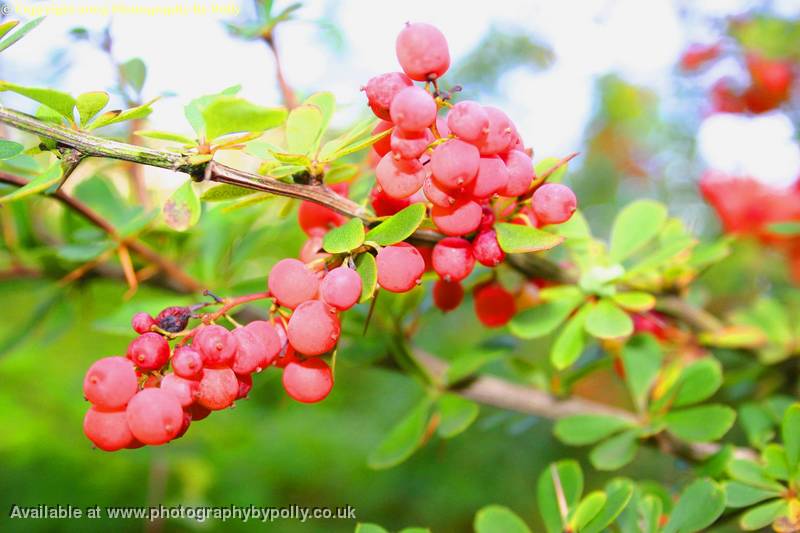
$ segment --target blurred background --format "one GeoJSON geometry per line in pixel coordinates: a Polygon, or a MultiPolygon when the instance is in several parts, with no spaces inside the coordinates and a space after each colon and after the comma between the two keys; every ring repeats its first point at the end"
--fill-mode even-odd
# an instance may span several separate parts
{"type": "MultiPolygon", "coordinates": [[[[619,206],[640,196],[660,199],[695,232],[709,237],[723,230],[754,234],[763,244],[771,207],[733,204],[720,196],[718,184],[745,183],[795,204],[800,164],[793,70],[800,55],[800,6],[796,0],[757,1],[503,0],[487,3],[420,1],[370,3],[354,1],[306,1],[275,28],[274,41],[286,81],[300,97],[322,90],[332,91],[338,101],[334,127],[345,128],[367,113],[361,86],[377,73],[397,70],[393,39],[405,21],[426,21],[439,27],[449,40],[453,64],[443,86],[462,85],[462,95],[504,108],[538,159],[580,151],[566,175],[597,235],[604,235],[619,206]],[[729,213],[742,214],[747,223],[733,227],[729,213]]],[[[538,531],[534,482],[546,463],[568,454],[551,436],[549,422],[483,407],[477,423],[457,439],[432,443],[397,468],[375,472],[366,466],[366,456],[423,393],[408,377],[364,364],[381,356],[381,335],[353,336],[341,350],[334,393],[321,405],[305,406],[287,400],[276,373],[265,372],[255,383],[250,399],[193,427],[185,437],[165,447],[109,454],[93,449],[80,430],[85,407],[80,386],[87,366],[102,356],[121,354],[131,339],[130,314],[190,301],[167,290],[144,286],[131,296],[122,282],[89,276],[67,287],[35,275],[27,279],[0,280],[5,311],[0,334],[0,531],[109,531],[107,522],[8,521],[6,510],[13,504],[134,505],[154,504],[354,506],[359,520],[379,523],[391,529],[420,524],[438,531],[470,531],[474,511],[493,501],[511,507],[538,531]]],[[[51,86],[73,93],[110,89],[113,109],[161,96],[146,128],[190,134],[182,107],[193,98],[241,83],[241,95],[263,106],[282,103],[274,56],[262,40],[247,37],[257,11],[251,2],[233,0],[205,5],[206,14],[142,14],[145,8],[165,8],[166,2],[118,2],[130,11],[112,16],[51,14],[39,28],[1,56],[0,78],[24,85],[51,86]],[[120,64],[139,57],[147,67],[145,85],[133,94],[119,83],[120,64]]],[[[270,266],[283,256],[296,254],[304,239],[295,222],[246,209],[229,218],[221,208],[211,208],[192,234],[154,239],[208,286],[227,294],[262,286],[270,266]]],[[[548,346],[510,341],[502,333],[487,337],[468,308],[442,317],[425,299],[421,304],[417,345],[451,360],[491,343],[506,350],[489,371],[541,383],[548,346]]],[[[244,531],[264,528],[261,524],[173,521],[145,524],[133,521],[114,523],[114,531],[244,531]]],[[[651,451],[623,470],[680,484],[682,470],[651,451]]],[[[745,267],[764,260],[762,247],[742,246],[736,274],[716,284],[757,288],[760,277],[745,267]]],[[[115,190],[102,188],[96,167],[73,184],[77,196],[130,195],[123,180],[115,190]]],[[[280,531],[353,531],[353,522],[278,522],[269,528],[280,531]]],[[[147,189],[166,195],[186,178],[166,171],[145,169],[147,189]]],[[[769,249],[777,271],[791,270],[798,252],[783,245],[769,249]]],[[[24,240],[67,215],[54,206],[51,217],[34,218],[21,231],[24,240]]],[[[13,3],[22,19],[53,3],[13,3]]],[[[31,102],[3,93],[2,104],[32,112],[31,102]]],[[[590,473],[588,487],[600,486],[607,478],[590,473]]],[[[53,273],[67,260],[63,252],[52,260],[53,273]]],[[[359,329],[364,317],[353,312],[351,331],[359,329]]],[[[289,2],[275,2],[273,13],[291,7],[289,2]]],[[[123,139],[130,133],[120,129],[110,133],[123,139]]],[[[67,0],[62,5],[101,5],[67,0]]],[[[24,215],[28,206],[12,208],[24,215]]]]}

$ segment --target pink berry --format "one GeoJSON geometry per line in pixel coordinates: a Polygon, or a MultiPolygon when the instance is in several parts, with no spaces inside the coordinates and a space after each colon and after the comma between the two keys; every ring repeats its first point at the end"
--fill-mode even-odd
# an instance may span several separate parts
{"type": "Polygon", "coordinates": [[[489,106],[485,106],[484,109],[489,119],[489,125],[487,135],[478,144],[479,149],[482,156],[499,154],[509,149],[516,137],[515,128],[512,122],[504,112],[494,107],[489,106]]]}
{"type": "Polygon", "coordinates": [[[331,392],[333,385],[333,377],[330,367],[322,359],[312,358],[301,362],[291,362],[285,368],[282,379],[283,386],[289,396],[300,402],[307,403],[314,403],[322,400],[331,392]]]}
{"type": "Polygon", "coordinates": [[[418,81],[428,81],[433,80],[443,75],[449,67],[450,63],[449,49],[444,35],[434,26],[424,23],[407,24],[397,37],[396,44],[396,52],[398,60],[404,72],[412,79],[418,81]]]}
{"type": "Polygon", "coordinates": [[[490,207],[484,206],[482,210],[481,220],[479,226],[479,230],[487,230],[492,228],[495,222],[496,218],[494,213],[490,207]]]}
{"type": "Polygon", "coordinates": [[[383,216],[390,216],[409,206],[411,202],[409,198],[393,198],[388,195],[379,187],[372,188],[371,197],[371,205],[376,215],[380,217],[383,216]]]}
{"type": "Polygon", "coordinates": [[[426,91],[419,87],[413,86],[400,90],[392,101],[390,109],[392,122],[399,128],[408,132],[422,132],[433,124],[436,118],[437,106],[432,96],[426,91]]]}
{"type": "Polygon", "coordinates": [[[474,181],[471,183],[466,192],[476,199],[485,199],[490,197],[504,188],[508,182],[508,171],[506,165],[500,157],[496,156],[480,157],[479,169],[474,181]]]}
{"type": "Polygon", "coordinates": [[[476,288],[474,292],[474,304],[476,315],[481,322],[488,327],[500,327],[506,324],[514,315],[516,311],[515,301],[513,295],[507,291],[497,282],[491,282],[476,288]]]}
{"type": "Polygon", "coordinates": [[[500,195],[506,197],[517,197],[527,192],[531,185],[534,175],[533,164],[531,158],[524,152],[517,150],[510,150],[505,157],[505,162],[508,173],[508,180],[505,186],[499,192],[500,195]]]}
{"type": "Polygon", "coordinates": [[[434,246],[432,257],[433,267],[436,272],[442,279],[452,282],[458,282],[466,278],[472,271],[474,267],[475,261],[470,243],[463,238],[449,237],[440,241],[434,246]]]}
{"type": "Polygon", "coordinates": [[[423,191],[426,199],[435,205],[442,207],[451,207],[457,200],[447,192],[441,189],[431,177],[426,177],[423,183],[423,191]]]}
{"type": "Polygon", "coordinates": [[[462,199],[457,201],[450,208],[445,208],[435,205],[431,211],[431,217],[434,223],[443,234],[450,236],[460,236],[471,232],[478,228],[481,220],[482,212],[481,206],[476,202],[462,199]]]}
{"type": "Polygon", "coordinates": [[[456,139],[451,139],[436,147],[431,156],[432,177],[443,188],[447,190],[456,190],[460,189],[473,181],[478,173],[480,161],[480,155],[478,150],[475,146],[456,139]]]}
{"type": "Polygon", "coordinates": [[[203,376],[200,383],[197,400],[199,404],[211,410],[218,410],[225,409],[234,403],[239,391],[239,384],[235,373],[229,368],[206,368],[203,372],[203,376]]]}
{"type": "Polygon", "coordinates": [[[432,293],[434,303],[437,308],[444,312],[448,312],[457,308],[463,299],[464,295],[464,290],[462,286],[459,282],[449,282],[439,278],[434,285],[432,293]]]}
{"type": "Polygon", "coordinates": [[[355,305],[361,297],[362,285],[362,280],[358,273],[353,269],[344,266],[333,269],[329,272],[323,280],[320,287],[320,297],[329,305],[340,311],[348,310],[355,305]]]}
{"type": "Polygon", "coordinates": [[[142,334],[150,331],[151,327],[156,324],[156,323],[152,316],[144,312],[140,312],[135,314],[132,318],[131,323],[132,327],[136,333],[142,334]]]}
{"type": "Polygon", "coordinates": [[[380,250],[376,257],[378,283],[382,288],[391,292],[401,293],[409,291],[419,283],[425,270],[425,262],[418,250],[412,246],[403,244],[387,246],[380,250]]]}
{"type": "MultiPolygon", "coordinates": [[[[372,147],[376,154],[381,157],[388,153],[391,149],[391,135],[387,135],[374,143],[372,147]]],[[[388,130],[394,127],[393,123],[386,120],[380,120],[371,133],[375,135],[388,130]]]]}
{"type": "Polygon", "coordinates": [[[390,152],[381,159],[376,168],[376,179],[382,190],[387,196],[397,199],[402,199],[410,196],[421,188],[426,176],[426,170],[417,159],[406,159],[396,160],[390,152]]]}
{"type": "Polygon", "coordinates": [[[532,208],[539,222],[543,225],[563,223],[570,219],[577,207],[577,200],[572,190],[568,187],[562,184],[554,183],[547,183],[538,188],[534,193],[532,197],[532,208]]]}
{"type": "Polygon", "coordinates": [[[391,150],[396,159],[417,159],[424,153],[428,146],[434,139],[433,135],[428,129],[421,132],[407,132],[398,129],[393,131],[390,137],[391,150]]]}
{"type": "Polygon", "coordinates": [[[275,358],[274,363],[275,367],[283,368],[291,361],[296,360],[296,354],[294,349],[289,342],[285,324],[281,321],[275,322],[275,330],[279,338],[280,345],[281,347],[277,357],[275,358]]]}
{"type": "Polygon", "coordinates": [[[83,384],[84,395],[88,401],[102,409],[110,410],[123,408],[138,390],[138,384],[135,370],[131,361],[125,358],[116,356],[101,359],[92,364],[85,376],[83,384]]]}
{"type": "Polygon", "coordinates": [[[137,393],[128,404],[126,411],[128,425],[134,437],[142,443],[152,445],[161,445],[175,438],[183,427],[184,419],[183,409],[175,395],[159,388],[147,388],[137,393]]]}
{"type": "Polygon", "coordinates": [[[156,370],[161,368],[168,362],[170,354],[170,348],[166,339],[158,333],[150,332],[141,335],[135,339],[129,344],[126,355],[140,370],[156,370]]]}
{"type": "Polygon", "coordinates": [[[238,374],[236,375],[239,387],[237,395],[237,399],[242,399],[246,398],[252,388],[253,383],[251,374],[247,374],[241,375],[238,374]]]}
{"type": "Polygon", "coordinates": [[[369,105],[376,116],[384,120],[390,120],[389,110],[392,100],[399,91],[414,84],[404,73],[394,72],[390,72],[371,78],[367,83],[364,89],[368,99],[369,105]]]}
{"type": "Polygon", "coordinates": [[[105,451],[114,451],[125,448],[133,443],[134,438],[128,426],[125,409],[114,411],[104,411],[92,406],[87,412],[84,418],[83,425],[84,433],[93,443],[96,447],[105,451]]]}
{"type": "Polygon", "coordinates": [[[192,421],[198,421],[202,420],[210,415],[211,410],[203,406],[196,402],[185,411],[190,415],[192,421]]]}
{"type": "Polygon", "coordinates": [[[471,143],[477,143],[484,139],[489,130],[489,118],[483,106],[476,102],[467,100],[456,103],[450,110],[447,115],[447,123],[450,131],[462,140],[471,143]]]}
{"type": "Polygon", "coordinates": [[[339,320],[334,309],[318,299],[302,303],[293,313],[289,320],[287,332],[289,341],[295,350],[307,356],[321,355],[333,349],[338,341],[341,331],[339,320]]]}
{"type": "Polygon", "coordinates": [[[199,352],[191,346],[181,346],[175,348],[171,361],[173,370],[176,375],[188,379],[199,379],[202,374],[203,366],[203,359],[199,352]]]}
{"type": "Polygon", "coordinates": [[[323,247],[324,231],[320,230],[312,234],[311,234],[302,247],[299,256],[301,262],[308,263],[317,259],[330,257],[330,254],[323,252],[323,247]]]}
{"type": "Polygon", "coordinates": [[[316,275],[308,269],[301,261],[291,258],[285,258],[278,262],[272,269],[268,278],[268,287],[272,296],[276,298],[279,304],[292,309],[304,301],[311,300],[317,296],[319,282],[316,275]]]}
{"type": "Polygon", "coordinates": [[[236,342],[237,350],[231,367],[234,372],[238,374],[248,374],[264,368],[262,363],[269,358],[263,346],[252,332],[244,327],[238,327],[231,332],[236,342]]]}
{"type": "Polygon", "coordinates": [[[179,376],[174,373],[167,373],[161,380],[160,388],[174,395],[178,400],[182,407],[188,407],[194,402],[199,392],[199,381],[186,379],[179,376]]]}
{"type": "Polygon", "coordinates": [[[472,242],[473,254],[476,260],[487,267],[494,267],[501,263],[505,258],[505,254],[499,245],[495,231],[490,229],[479,233],[472,242]]]}
{"type": "Polygon", "coordinates": [[[231,332],[219,325],[206,325],[198,328],[192,340],[192,347],[198,351],[203,359],[204,367],[214,367],[229,366],[233,361],[237,348],[237,343],[231,332]]]}
{"type": "Polygon", "coordinates": [[[246,325],[245,329],[254,335],[263,348],[264,359],[259,364],[260,369],[264,369],[273,363],[281,350],[282,345],[277,327],[266,321],[253,321],[246,325]]]}

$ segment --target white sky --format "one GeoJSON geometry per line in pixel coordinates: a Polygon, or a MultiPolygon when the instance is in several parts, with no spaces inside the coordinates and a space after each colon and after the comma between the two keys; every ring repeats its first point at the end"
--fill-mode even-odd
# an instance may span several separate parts
{"type": "MultiPolygon", "coordinates": [[[[430,1],[310,0],[298,14],[299,19],[280,28],[277,37],[289,82],[303,91],[330,90],[336,95],[342,113],[338,120],[345,124],[363,110],[364,98],[359,88],[373,74],[399,69],[394,54],[394,38],[405,21],[426,21],[438,26],[446,35],[455,62],[471,50],[491,24],[527,29],[551,45],[556,55],[555,67],[539,73],[516,68],[501,81],[500,103],[514,120],[527,143],[541,155],[562,155],[580,148],[581,137],[591,113],[593,81],[599,76],[612,71],[664,94],[674,88],[670,81],[678,55],[688,42],[709,39],[703,24],[685,25],[679,11],[690,6],[694,17],[730,16],[759,3],[749,0],[706,0],[702,2],[659,0],[483,0],[430,1]],[[346,37],[345,53],[336,56],[309,20],[332,15],[346,37]]],[[[266,106],[279,102],[272,61],[263,45],[230,38],[220,22],[226,17],[211,14],[163,16],[125,15],[114,16],[115,55],[121,60],[140,56],[148,65],[147,98],[168,90],[178,95],[158,103],[150,123],[153,128],[190,133],[181,108],[189,99],[241,82],[242,95],[266,106]]],[[[746,172],[767,182],[787,184],[800,175],[800,154],[790,121],[778,112],[756,118],[715,115],[702,122],[699,150],[709,167],[732,172],[746,172]]],[[[99,29],[108,21],[101,15],[51,16],[21,43],[3,53],[2,76],[19,82],[45,83],[30,73],[47,71],[48,55],[56,47],[69,45],[67,30],[76,26],[99,29]]],[[[109,87],[114,74],[104,56],[88,43],[70,45],[71,67],[60,80],[60,88],[75,93],[109,87]]],[[[107,3],[89,0],[61,0],[50,5],[80,7],[119,4],[130,6],[174,6],[180,2],[148,0],[121,0],[107,3]]],[[[778,0],[773,7],[787,14],[799,14],[797,0],[778,0]]],[[[217,5],[252,10],[248,0],[218,0],[217,5]]],[[[210,9],[214,2],[182,2],[183,6],[198,4],[210,9]]],[[[17,7],[49,5],[20,2],[17,7]]]]}

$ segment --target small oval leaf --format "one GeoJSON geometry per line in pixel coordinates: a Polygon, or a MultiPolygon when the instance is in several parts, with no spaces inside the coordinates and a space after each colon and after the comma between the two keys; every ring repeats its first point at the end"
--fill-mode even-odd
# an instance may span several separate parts
{"type": "Polygon", "coordinates": [[[415,203],[403,209],[397,213],[370,230],[366,236],[366,240],[374,242],[382,246],[386,246],[398,243],[403,241],[414,233],[420,225],[425,216],[426,208],[424,203],[415,203]]]}
{"type": "Polygon", "coordinates": [[[327,232],[323,239],[323,248],[330,253],[343,253],[352,251],[362,245],[365,239],[365,233],[364,226],[361,220],[357,218],[352,218],[346,223],[327,232]]]}
{"type": "Polygon", "coordinates": [[[196,224],[200,217],[201,205],[199,200],[193,188],[191,179],[187,181],[177,189],[163,205],[162,213],[166,224],[177,231],[184,231],[196,224]]]}
{"type": "Polygon", "coordinates": [[[560,244],[564,241],[564,237],[552,234],[536,228],[529,226],[507,223],[497,223],[495,228],[499,245],[506,253],[525,253],[542,251],[550,249],[560,244]]]}

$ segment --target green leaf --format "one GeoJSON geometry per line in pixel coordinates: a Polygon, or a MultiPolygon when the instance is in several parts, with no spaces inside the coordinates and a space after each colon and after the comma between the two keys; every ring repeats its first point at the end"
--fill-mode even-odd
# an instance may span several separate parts
{"type": "Polygon", "coordinates": [[[607,495],[602,491],[593,491],[581,500],[574,512],[570,521],[573,530],[582,532],[584,527],[601,512],[607,501],[607,495]]]}
{"type": "Polygon", "coordinates": [[[570,314],[582,303],[585,297],[581,291],[574,287],[564,287],[564,290],[545,302],[516,314],[512,319],[509,325],[512,333],[520,338],[529,339],[545,336],[552,332],[567,319],[570,314]]]}
{"type": "Polygon", "coordinates": [[[592,464],[596,469],[606,471],[615,470],[622,467],[631,462],[634,458],[638,449],[638,429],[633,429],[621,433],[606,440],[596,445],[590,452],[590,460],[592,464]]]}
{"type": "Polygon", "coordinates": [[[479,510],[476,514],[474,521],[474,527],[475,533],[530,533],[530,530],[521,518],[508,508],[504,506],[496,505],[489,505],[479,510]]]}
{"type": "Polygon", "coordinates": [[[322,134],[326,130],[336,108],[334,95],[330,92],[324,91],[326,92],[317,92],[308,97],[302,104],[306,104],[316,106],[321,111],[322,117],[322,122],[320,127],[320,131],[322,134]]]}
{"type": "Polygon", "coordinates": [[[200,202],[193,188],[191,180],[188,180],[176,190],[163,205],[162,212],[166,224],[177,231],[185,231],[196,224],[200,218],[201,208],[200,202]]]}
{"type": "Polygon", "coordinates": [[[344,182],[350,182],[359,174],[359,166],[354,164],[344,163],[336,163],[330,166],[332,167],[325,173],[324,180],[325,184],[332,184],[344,182]]]}
{"type": "Polygon", "coordinates": [[[643,411],[646,406],[650,390],[660,370],[663,359],[663,351],[659,343],[650,335],[640,334],[632,337],[623,347],[621,355],[625,372],[625,380],[633,400],[639,411],[643,411]]]}
{"type": "Polygon", "coordinates": [[[196,145],[197,143],[195,140],[182,135],[169,132],[154,130],[139,130],[134,133],[138,136],[158,140],[171,141],[189,145],[196,145]]]}
{"type": "Polygon", "coordinates": [[[770,525],[781,517],[788,515],[788,504],[785,500],[781,499],[765,503],[748,511],[741,516],[739,523],[742,530],[749,531],[760,530],[770,525]]]}
{"type": "Polygon", "coordinates": [[[455,394],[447,393],[441,396],[438,400],[438,408],[440,417],[440,421],[437,430],[438,434],[444,438],[451,438],[466,430],[475,420],[479,413],[479,407],[475,402],[455,394]]]}
{"type": "Polygon", "coordinates": [[[18,20],[10,20],[0,24],[0,39],[5,36],[8,32],[18,25],[20,21],[18,20]]]}
{"type": "Polygon", "coordinates": [[[368,523],[358,523],[355,529],[355,533],[389,533],[386,529],[376,524],[368,523]]]}
{"type": "Polygon", "coordinates": [[[731,428],[735,420],[736,414],[734,410],[727,406],[716,404],[711,404],[668,412],[664,419],[670,432],[684,440],[692,442],[707,442],[719,439],[731,428]]]}
{"type": "Polygon", "coordinates": [[[601,299],[591,307],[586,317],[585,326],[587,333],[595,337],[603,339],[611,339],[628,336],[633,333],[633,322],[629,315],[608,299],[601,299]]]}
{"type": "Polygon", "coordinates": [[[533,227],[516,224],[504,223],[497,223],[495,226],[498,242],[502,250],[507,253],[524,253],[548,250],[560,244],[564,241],[564,237],[559,236],[533,227]]]}
{"type": "MultiPolygon", "coordinates": [[[[0,42],[0,53],[23,38],[24,36],[35,28],[45,19],[44,15],[27,22],[11,35],[0,42]]],[[[5,24],[5,33],[14,27],[18,21],[9,21],[11,22],[5,24]]]]}
{"type": "Polygon", "coordinates": [[[662,533],[690,533],[703,530],[712,524],[723,513],[725,506],[725,493],[718,484],[706,478],[693,481],[683,492],[671,514],[668,522],[664,528],[662,533]]]}
{"type": "Polygon", "coordinates": [[[362,293],[359,302],[362,303],[373,297],[377,284],[377,268],[375,259],[373,255],[365,252],[359,255],[355,258],[356,270],[362,281],[362,293]]]}
{"type": "Polygon", "coordinates": [[[632,497],[634,488],[633,484],[630,480],[622,478],[616,478],[607,483],[604,489],[607,496],[606,503],[601,512],[596,516],[581,529],[579,533],[600,533],[606,529],[619,515],[625,508],[632,497]]]}
{"type": "Polygon", "coordinates": [[[711,332],[705,332],[698,336],[701,344],[708,346],[712,346],[722,348],[731,348],[754,349],[758,348],[766,344],[767,339],[764,333],[760,328],[748,325],[735,325],[731,326],[727,326],[711,332]]]}
{"type": "Polygon", "coordinates": [[[77,98],[76,103],[80,118],[80,126],[83,127],[106,106],[109,100],[109,96],[108,93],[99,91],[100,92],[90,92],[82,94],[77,98]]]}
{"type": "Polygon", "coordinates": [[[12,141],[4,140],[0,139],[0,160],[8,159],[16,156],[20,154],[24,150],[24,146],[18,143],[12,141]]]}
{"type": "Polygon", "coordinates": [[[722,369],[719,362],[712,356],[697,360],[682,370],[678,385],[678,391],[672,402],[672,407],[678,407],[695,404],[709,398],[718,390],[722,383],[722,369]]]}
{"type": "MultiPolygon", "coordinates": [[[[339,137],[325,144],[319,154],[319,160],[323,162],[328,162],[337,158],[337,152],[345,149],[350,145],[361,142],[359,140],[370,132],[378,121],[372,117],[368,117],[358,123],[349,130],[339,137]]],[[[391,133],[391,129],[381,133],[379,138],[382,138],[391,133]]]]}
{"type": "Polygon", "coordinates": [[[775,423],[767,408],[761,405],[750,402],[742,405],[739,410],[738,421],[743,428],[747,436],[749,444],[757,448],[763,448],[775,435],[774,427],[775,423]]]}
{"type": "Polygon", "coordinates": [[[501,358],[509,354],[510,347],[491,347],[477,346],[475,349],[459,354],[459,357],[453,361],[447,369],[444,375],[446,383],[451,385],[463,380],[481,369],[484,365],[501,358]]]}
{"type": "Polygon", "coordinates": [[[201,200],[209,202],[214,202],[232,200],[255,194],[257,191],[229,184],[223,184],[209,188],[204,191],[200,197],[201,200]]]}
{"type": "Polygon", "coordinates": [[[392,245],[403,241],[414,233],[421,223],[425,216],[426,208],[424,203],[415,203],[403,209],[389,218],[385,220],[375,227],[369,230],[366,236],[366,240],[374,242],[382,246],[392,245]]]}
{"type": "MultiPolygon", "coordinates": [[[[543,159],[534,165],[535,172],[535,176],[541,176],[544,174],[560,162],[562,158],[554,157],[548,157],[543,159]]],[[[554,183],[561,182],[568,168],[568,163],[563,165],[552,173],[548,178],[547,182],[554,183]]]]}
{"type": "Polygon", "coordinates": [[[609,255],[612,262],[620,262],[634,254],[657,236],[667,219],[667,210],[665,206],[652,200],[638,200],[628,205],[620,211],[613,224],[611,234],[609,255]]]}
{"type": "Polygon", "coordinates": [[[764,500],[781,496],[779,491],[755,487],[736,481],[728,481],[723,484],[726,495],[726,503],[727,507],[738,508],[751,506],[764,500]]]}
{"type": "Polygon", "coordinates": [[[584,326],[586,315],[587,307],[585,304],[571,320],[570,319],[555,340],[551,349],[550,358],[551,362],[557,370],[562,370],[568,367],[574,363],[582,353],[585,346],[585,340],[584,326]]]}
{"type": "Polygon", "coordinates": [[[55,163],[38,176],[31,180],[25,185],[0,198],[0,205],[17,200],[45,191],[60,181],[62,174],[62,169],[60,163],[55,163]]]}
{"type": "Polygon", "coordinates": [[[74,121],[73,112],[76,102],[72,96],[66,93],[54,89],[26,87],[4,81],[0,81],[0,91],[11,91],[36,101],[52,109],[71,122],[74,121]]]}
{"type": "Polygon", "coordinates": [[[631,426],[631,422],[618,417],[607,415],[578,414],[558,420],[554,427],[554,434],[564,443],[575,446],[591,444],[603,439],[623,429],[631,426]]]}
{"type": "Polygon", "coordinates": [[[286,125],[286,134],[288,153],[310,155],[317,149],[322,130],[323,116],[321,111],[318,107],[311,105],[302,105],[295,108],[289,113],[286,125]]]}
{"type": "Polygon", "coordinates": [[[208,140],[213,140],[221,136],[232,133],[265,131],[280,125],[286,120],[287,114],[286,110],[280,107],[270,108],[259,106],[239,97],[224,95],[217,97],[200,112],[205,125],[205,132],[208,140]]]}
{"type": "Polygon", "coordinates": [[[583,475],[579,465],[575,460],[567,459],[549,465],[539,476],[537,487],[537,499],[539,510],[548,533],[561,533],[567,524],[563,524],[557,494],[556,483],[560,486],[562,495],[569,510],[578,504],[583,490],[583,475]]]}
{"type": "Polygon", "coordinates": [[[798,464],[800,460],[800,404],[795,403],[786,410],[783,417],[781,428],[781,433],[787,459],[787,463],[790,474],[794,474],[797,470],[798,464]]]}
{"type": "Polygon", "coordinates": [[[784,222],[775,223],[768,225],[766,229],[769,233],[773,233],[778,235],[789,236],[794,236],[800,234],[800,222],[794,221],[784,222]]]}
{"type": "Polygon", "coordinates": [[[120,70],[125,83],[135,90],[136,93],[141,93],[146,77],[147,70],[145,64],[141,58],[133,58],[120,65],[120,70]]]}
{"type": "Polygon", "coordinates": [[[654,296],[648,293],[632,291],[630,292],[623,292],[615,294],[611,297],[614,302],[625,310],[633,312],[643,312],[651,310],[655,305],[656,301],[654,296]]]}
{"type": "Polygon", "coordinates": [[[392,429],[388,435],[374,451],[368,456],[368,466],[373,469],[386,469],[401,463],[412,455],[419,445],[426,429],[431,404],[429,399],[425,398],[413,408],[411,412],[392,429]]]}
{"type": "Polygon", "coordinates": [[[364,225],[360,219],[353,218],[344,224],[331,230],[324,235],[323,242],[323,247],[327,252],[335,254],[349,252],[359,247],[364,243],[365,235],[364,225]]]}
{"type": "Polygon", "coordinates": [[[152,104],[158,99],[154,99],[142,105],[121,111],[115,110],[104,113],[95,118],[87,125],[85,129],[92,130],[126,121],[141,119],[149,116],[152,111],[152,104]]]}
{"type": "Polygon", "coordinates": [[[768,444],[762,452],[762,460],[764,464],[764,472],[770,477],[774,479],[787,480],[790,478],[790,474],[787,457],[783,446],[776,444],[768,444]]]}
{"type": "Polygon", "coordinates": [[[771,490],[781,491],[783,488],[781,484],[771,479],[765,467],[751,460],[745,459],[734,459],[729,462],[727,470],[729,475],[732,479],[746,484],[755,487],[771,490]]]}
{"type": "MultiPolygon", "coordinates": [[[[327,143],[320,155],[320,160],[326,162],[336,160],[370,147],[375,143],[391,134],[391,129],[389,129],[362,139],[354,140],[351,142],[342,146],[328,156],[324,156],[325,150],[331,143],[327,143]]],[[[337,141],[331,141],[335,143],[337,141]]]]}

